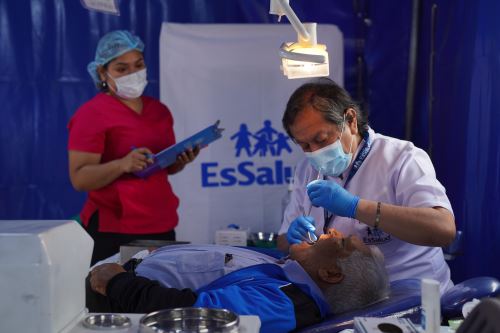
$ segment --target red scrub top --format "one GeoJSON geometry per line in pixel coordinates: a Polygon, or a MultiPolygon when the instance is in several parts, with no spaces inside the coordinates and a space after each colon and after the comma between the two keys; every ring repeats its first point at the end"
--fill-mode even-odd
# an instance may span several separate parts
{"type": "MultiPolygon", "coordinates": [[[[81,106],[68,123],[69,135],[68,150],[101,154],[101,164],[124,157],[134,147],[146,147],[156,153],[175,143],[172,115],[166,106],[153,98],[142,96],[143,108],[142,113],[138,114],[114,97],[101,93],[81,106]]],[[[129,234],[163,233],[174,229],[178,223],[177,209],[179,202],[170,185],[166,168],[143,180],[131,174],[125,174],[103,188],[89,192],[87,200],[80,215],[86,227],[91,216],[97,209],[99,212],[99,231],[129,234]]]]}

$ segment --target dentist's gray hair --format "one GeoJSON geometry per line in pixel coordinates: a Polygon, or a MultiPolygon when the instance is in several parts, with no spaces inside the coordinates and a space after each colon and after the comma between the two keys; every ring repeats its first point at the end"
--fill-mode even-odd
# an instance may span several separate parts
{"type": "Polygon", "coordinates": [[[385,269],[383,255],[376,246],[369,246],[371,251],[371,256],[364,254],[357,250],[352,253],[349,257],[341,259],[337,259],[337,264],[341,270],[344,276],[343,280],[338,284],[334,284],[323,291],[332,313],[337,314],[348,311],[358,309],[387,297],[389,293],[389,282],[388,275],[385,269]]]}
{"type": "Polygon", "coordinates": [[[368,120],[368,113],[363,111],[358,104],[351,97],[347,91],[332,80],[328,78],[318,78],[304,84],[295,90],[290,97],[287,103],[285,111],[283,115],[282,122],[284,128],[289,136],[294,139],[291,132],[291,128],[295,122],[297,115],[303,111],[307,106],[310,106],[322,114],[325,120],[332,124],[336,124],[340,129],[346,119],[349,124],[353,119],[349,116],[344,118],[346,111],[350,108],[355,110],[358,129],[361,136],[369,129],[368,120]]]}

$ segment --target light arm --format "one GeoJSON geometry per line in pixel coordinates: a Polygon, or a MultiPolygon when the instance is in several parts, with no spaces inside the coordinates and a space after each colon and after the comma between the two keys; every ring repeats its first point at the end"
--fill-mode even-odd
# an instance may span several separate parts
{"type": "Polygon", "coordinates": [[[310,77],[329,76],[328,53],[324,44],[317,44],[316,23],[307,23],[303,24],[289,5],[289,0],[270,0],[270,14],[281,16],[286,15],[298,36],[298,41],[291,43],[283,43],[280,48],[279,53],[282,63],[281,68],[283,72],[289,79],[310,77]]]}
{"type": "Polygon", "coordinates": [[[289,4],[289,0],[270,0],[270,14],[278,15],[279,16],[286,15],[290,22],[293,27],[299,36],[301,41],[307,42],[312,38],[306,28],[299,19],[289,4]]]}

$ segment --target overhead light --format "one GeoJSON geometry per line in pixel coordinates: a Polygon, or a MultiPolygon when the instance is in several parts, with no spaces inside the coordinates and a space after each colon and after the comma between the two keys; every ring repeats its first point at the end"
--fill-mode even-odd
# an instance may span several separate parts
{"type": "Polygon", "coordinates": [[[289,4],[289,0],[270,0],[270,14],[279,16],[278,22],[281,20],[281,16],[286,15],[298,35],[297,42],[286,42],[281,45],[279,53],[282,61],[281,65],[281,69],[285,75],[290,79],[316,77],[329,75],[328,53],[326,50],[326,45],[317,43],[316,31],[317,23],[308,23],[302,24],[292,9],[289,4]]]}

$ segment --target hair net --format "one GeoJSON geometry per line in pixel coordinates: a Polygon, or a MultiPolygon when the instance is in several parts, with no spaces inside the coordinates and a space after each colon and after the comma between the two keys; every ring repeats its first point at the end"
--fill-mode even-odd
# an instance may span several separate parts
{"type": "Polygon", "coordinates": [[[144,50],[144,44],[139,37],[132,35],[129,31],[123,30],[118,30],[107,33],[99,41],[96,50],[95,59],[87,65],[87,70],[96,85],[100,80],[96,71],[98,66],[106,64],[115,58],[131,50],[137,50],[141,52],[144,50]]]}

